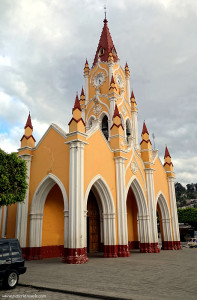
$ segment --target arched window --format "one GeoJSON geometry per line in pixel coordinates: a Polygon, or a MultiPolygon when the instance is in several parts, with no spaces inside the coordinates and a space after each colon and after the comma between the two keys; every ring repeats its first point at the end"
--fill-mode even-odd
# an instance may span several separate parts
{"type": "Polygon", "coordinates": [[[108,140],[109,135],[108,132],[108,117],[105,115],[102,120],[102,131],[106,139],[108,140]]]}
{"type": "Polygon", "coordinates": [[[92,126],[93,120],[95,120],[95,117],[93,116],[91,116],[88,121],[88,126],[87,127],[89,130],[92,126]]]}
{"type": "Polygon", "coordinates": [[[127,142],[128,140],[128,139],[131,135],[131,125],[129,120],[127,118],[126,123],[126,132],[127,142]]]}

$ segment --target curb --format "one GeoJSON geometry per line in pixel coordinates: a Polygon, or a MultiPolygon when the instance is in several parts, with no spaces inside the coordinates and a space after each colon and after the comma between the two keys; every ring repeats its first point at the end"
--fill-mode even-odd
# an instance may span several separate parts
{"type": "Polygon", "coordinates": [[[18,286],[26,287],[35,288],[42,290],[50,291],[55,292],[66,294],[74,295],[83,297],[87,297],[97,299],[101,299],[118,300],[134,300],[131,298],[124,298],[111,296],[107,296],[95,294],[89,293],[79,292],[67,290],[64,290],[56,288],[52,288],[40,286],[28,284],[18,283],[18,286]]]}

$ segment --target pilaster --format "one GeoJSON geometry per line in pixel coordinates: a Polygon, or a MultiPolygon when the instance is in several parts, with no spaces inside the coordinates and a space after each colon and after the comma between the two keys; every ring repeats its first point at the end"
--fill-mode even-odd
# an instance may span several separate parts
{"type": "Polygon", "coordinates": [[[178,222],[178,218],[176,200],[175,190],[174,181],[174,177],[167,177],[168,183],[170,200],[171,210],[172,223],[173,231],[173,245],[175,250],[181,250],[182,248],[180,244],[180,235],[178,222]]]}
{"type": "Polygon", "coordinates": [[[70,162],[69,169],[70,167],[69,176],[69,235],[67,263],[72,264],[79,264],[87,262],[86,248],[86,244],[84,230],[84,205],[83,205],[84,187],[84,142],[79,140],[76,140],[69,142],[70,148],[70,162]]]}
{"type": "Polygon", "coordinates": [[[125,192],[126,188],[125,187],[125,158],[121,157],[115,157],[116,173],[116,179],[117,199],[117,206],[118,226],[118,256],[123,257],[127,257],[131,254],[128,250],[128,239],[127,218],[126,197],[125,192]]]}
{"type": "Polygon", "coordinates": [[[150,252],[156,252],[156,253],[160,252],[160,249],[158,247],[158,240],[157,223],[157,219],[155,203],[154,181],[153,173],[153,169],[151,168],[145,168],[146,179],[147,191],[148,205],[150,217],[150,235],[152,247],[152,251],[150,252]]]}

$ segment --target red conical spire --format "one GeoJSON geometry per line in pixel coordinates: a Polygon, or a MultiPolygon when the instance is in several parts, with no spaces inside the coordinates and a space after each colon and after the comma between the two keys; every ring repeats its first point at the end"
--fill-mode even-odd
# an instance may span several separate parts
{"type": "Polygon", "coordinates": [[[108,22],[106,18],[104,20],[104,24],[100,38],[100,39],[95,56],[93,64],[94,66],[98,60],[98,54],[100,57],[101,61],[106,61],[107,63],[108,59],[109,53],[112,53],[114,60],[115,61],[117,61],[118,57],[117,58],[116,50],[111,37],[107,23],[108,22]],[[101,51],[101,47],[104,50],[103,53],[98,53],[101,51]]]}
{"type": "Polygon", "coordinates": [[[83,87],[82,85],[81,96],[85,96],[83,88],[83,87]]]}
{"type": "Polygon", "coordinates": [[[29,127],[33,130],[33,127],[31,121],[30,111],[29,114],[26,124],[24,128],[25,130],[28,126],[29,127]]]}
{"type": "Polygon", "coordinates": [[[118,104],[115,104],[115,108],[113,117],[114,119],[117,115],[120,119],[121,118],[119,112],[117,105],[118,104]]]}
{"type": "Polygon", "coordinates": [[[165,154],[164,159],[169,156],[171,159],[171,157],[168,150],[167,145],[165,149],[165,154]]]}
{"type": "Polygon", "coordinates": [[[110,86],[113,82],[115,84],[114,78],[112,73],[111,81],[110,86]]]}
{"type": "Polygon", "coordinates": [[[75,103],[73,109],[73,111],[78,108],[81,112],[81,108],[78,96],[78,92],[76,95],[75,103]]]}
{"type": "Polygon", "coordinates": [[[125,68],[125,69],[128,68],[128,65],[126,61],[125,68]]]}
{"type": "Polygon", "coordinates": [[[149,135],[145,122],[144,120],[142,133],[143,134],[147,133],[149,135]]]}
{"type": "Polygon", "coordinates": [[[134,98],[135,100],[135,97],[132,89],[131,98],[131,99],[134,98]]]}

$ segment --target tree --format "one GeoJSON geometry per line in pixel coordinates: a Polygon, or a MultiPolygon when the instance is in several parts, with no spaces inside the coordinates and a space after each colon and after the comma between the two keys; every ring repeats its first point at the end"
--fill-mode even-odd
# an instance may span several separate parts
{"type": "Polygon", "coordinates": [[[187,223],[191,225],[195,228],[196,231],[197,227],[197,208],[193,208],[189,207],[191,208],[179,209],[178,210],[178,217],[179,223],[187,223]]]}
{"type": "Polygon", "coordinates": [[[2,150],[0,148],[0,206],[13,204],[17,202],[23,202],[25,198],[27,187],[28,186],[26,180],[26,170],[27,170],[25,161],[19,158],[16,153],[7,154],[2,150]]]}

